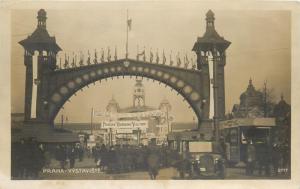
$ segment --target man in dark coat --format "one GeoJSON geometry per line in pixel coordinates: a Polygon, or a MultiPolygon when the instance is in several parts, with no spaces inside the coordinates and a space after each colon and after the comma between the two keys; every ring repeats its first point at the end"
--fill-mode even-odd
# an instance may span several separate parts
{"type": "Polygon", "coordinates": [[[101,162],[100,160],[100,165],[99,165],[101,170],[105,170],[105,169],[108,165],[108,151],[105,145],[106,144],[102,144],[100,150],[100,158],[101,162]]]}
{"type": "Polygon", "coordinates": [[[70,164],[70,168],[74,168],[75,164],[76,154],[75,148],[73,147],[72,147],[69,153],[70,164]]]}
{"type": "Polygon", "coordinates": [[[246,175],[253,175],[254,170],[255,166],[256,156],[256,149],[253,143],[251,142],[253,141],[249,141],[247,145],[247,158],[246,171],[246,175]]]}
{"type": "Polygon", "coordinates": [[[148,170],[150,177],[151,180],[155,180],[159,172],[160,164],[160,160],[158,151],[154,150],[152,151],[151,151],[147,159],[148,166],[148,170]]]}
{"type": "Polygon", "coordinates": [[[56,155],[57,159],[60,163],[60,165],[62,169],[65,169],[66,162],[67,156],[67,150],[65,146],[63,145],[59,145],[56,150],[56,155]]]}

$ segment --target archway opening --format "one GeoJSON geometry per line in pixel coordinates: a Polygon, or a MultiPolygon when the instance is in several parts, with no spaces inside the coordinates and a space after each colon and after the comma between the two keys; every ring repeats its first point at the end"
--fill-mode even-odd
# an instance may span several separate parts
{"type": "Polygon", "coordinates": [[[168,125],[168,132],[191,130],[196,129],[198,125],[198,118],[194,111],[186,100],[178,92],[166,85],[158,81],[151,79],[133,76],[126,76],[124,77],[114,77],[102,80],[89,85],[78,91],[71,97],[69,99],[60,110],[55,119],[55,126],[59,128],[62,127],[69,129],[75,129],[76,125],[82,129],[85,125],[87,130],[92,129],[96,129],[103,126],[103,122],[115,121],[114,116],[121,116],[121,120],[129,121],[132,120],[147,120],[148,128],[151,124],[152,129],[149,129],[150,133],[161,129],[164,123],[168,125]],[[151,116],[150,112],[155,112],[160,111],[164,112],[164,117],[156,116],[151,116]],[[135,103],[139,100],[143,103],[135,103]],[[138,81],[139,80],[141,84],[141,87],[138,81]],[[152,128],[157,127],[157,129],[152,128]]]}

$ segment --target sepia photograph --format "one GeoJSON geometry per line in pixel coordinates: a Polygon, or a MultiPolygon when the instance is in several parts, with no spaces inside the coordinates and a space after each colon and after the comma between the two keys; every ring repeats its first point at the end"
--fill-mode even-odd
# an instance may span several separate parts
{"type": "Polygon", "coordinates": [[[83,4],[81,8],[53,8],[45,6],[10,10],[10,72],[10,127],[10,180],[285,180],[289,181],[292,177],[291,146],[293,126],[291,120],[292,30],[292,12],[288,9],[221,9],[195,2],[142,1],[138,2],[133,1],[111,2],[105,1],[92,8],[83,4]]]}

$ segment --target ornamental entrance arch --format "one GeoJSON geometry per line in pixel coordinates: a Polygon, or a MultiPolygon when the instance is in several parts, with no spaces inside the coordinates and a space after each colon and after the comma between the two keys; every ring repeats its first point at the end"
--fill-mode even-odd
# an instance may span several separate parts
{"type": "Polygon", "coordinates": [[[135,60],[129,59],[123,59],[111,62],[87,66],[84,67],[57,71],[53,74],[49,80],[50,84],[55,83],[49,89],[49,96],[46,97],[48,107],[48,111],[40,112],[43,120],[53,121],[59,110],[68,99],[79,90],[84,87],[99,80],[105,79],[118,76],[139,76],[149,78],[164,83],[182,95],[184,99],[188,102],[191,108],[193,109],[199,120],[200,120],[206,115],[203,115],[204,107],[203,100],[208,94],[203,93],[201,80],[201,71],[197,70],[188,70],[155,64],[149,64],[135,60]]]}
{"type": "MultiPolygon", "coordinates": [[[[214,54],[214,60],[219,65],[217,68],[218,78],[215,87],[219,87],[218,98],[219,104],[224,105],[224,79],[225,49],[231,44],[227,40],[224,45],[224,39],[220,37],[214,29],[213,19],[214,20],[213,14],[210,10],[207,15],[207,30],[204,36],[198,39],[193,48],[197,55],[197,67],[194,69],[189,69],[162,64],[130,59],[121,59],[109,60],[106,62],[84,65],[77,67],[62,69],[58,69],[56,55],[61,49],[57,44],[55,38],[49,35],[46,28],[46,12],[42,8],[38,13],[38,24],[36,30],[27,38],[19,42],[25,48],[24,63],[26,67],[25,96],[25,123],[41,123],[53,126],[55,117],[60,109],[67,100],[79,90],[86,86],[99,80],[119,76],[139,76],[153,79],[163,83],[169,86],[183,96],[195,113],[198,119],[199,128],[201,125],[201,121],[209,119],[210,89],[210,80],[208,66],[208,57],[202,52],[211,50],[210,47],[214,47],[214,50],[220,52],[214,54]],[[31,117],[32,97],[33,84],[37,86],[36,107],[36,117],[31,117]],[[33,56],[35,51],[38,51],[37,64],[37,78],[33,78],[33,56]]],[[[225,113],[221,110],[218,115],[221,116],[225,113]]]]}

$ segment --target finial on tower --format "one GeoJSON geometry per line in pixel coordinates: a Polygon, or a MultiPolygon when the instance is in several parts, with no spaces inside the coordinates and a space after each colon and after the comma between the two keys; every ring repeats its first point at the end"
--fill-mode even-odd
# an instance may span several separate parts
{"type": "Polygon", "coordinates": [[[214,19],[215,21],[214,13],[210,10],[209,10],[206,15],[206,19],[207,27],[214,27],[214,19]]]}
{"type": "Polygon", "coordinates": [[[206,14],[206,19],[214,19],[214,14],[212,10],[209,10],[206,14]]]}
{"type": "Polygon", "coordinates": [[[46,29],[46,18],[47,20],[46,14],[47,14],[45,10],[44,9],[40,9],[38,12],[38,17],[37,15],[38,23],[38,28],[41,28],[46,29]]]}

